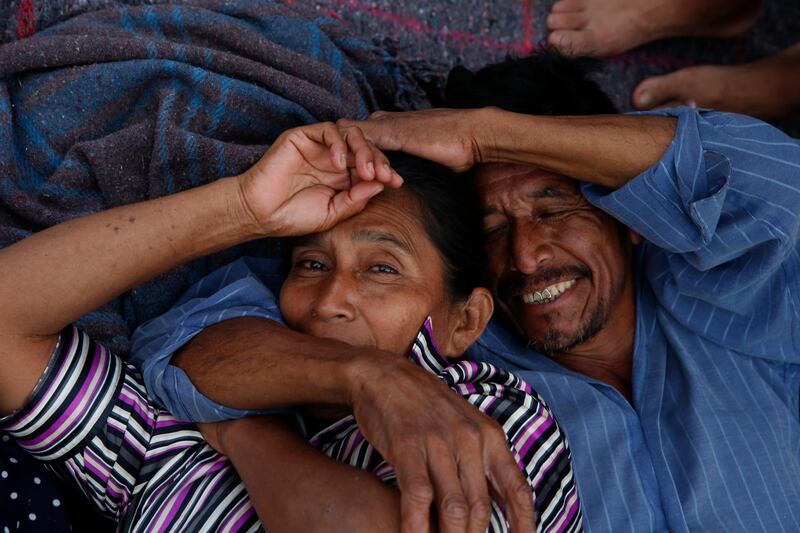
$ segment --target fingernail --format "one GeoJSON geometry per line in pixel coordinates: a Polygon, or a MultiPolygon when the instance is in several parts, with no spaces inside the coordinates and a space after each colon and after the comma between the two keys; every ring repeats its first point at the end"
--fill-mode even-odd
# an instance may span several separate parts
{"type": "Polygon", "coordinates": [[[641,93],[639,98],[640,104],[642,107],[650,106],[652,101],[652,96],[649,92],[645,91],[641,93]]]}
{"type": "Polygon", "coordinates": [[[695,100],[693,99],[689,99],[686,101],[686,105],[691,108],[697,108],[697,104],[695,100]]]}
{"type": "Polygon", "coordinates": [[[340,165],[343,167],[346,167],[346,154],[342,152],[339,156],[340,165]]]}
{"type": "Polygon", "coordinates": [[[372,163],[371,161],[367,163],[367,169],[368,173],[372,176],[374,176],[375,172],[373,161],[372,163]]]}

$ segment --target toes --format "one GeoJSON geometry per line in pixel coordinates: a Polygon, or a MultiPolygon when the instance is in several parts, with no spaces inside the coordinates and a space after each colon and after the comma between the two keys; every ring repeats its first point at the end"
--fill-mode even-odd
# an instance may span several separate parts
{"type": "Polygon", "coordinates": [[[634,90],[632,96],[632,104],[638,109],[651,109],[656,107],[668,105],[672,103],[680,104],[690,100],[691,96],[685,92],[686,88],[686,84],[681,81],[681,75],[679,71],[667,75],[651,77],[640,83],[634,90]]]}
{"type": "Polygon", "coordinates": [[[558,30],[550,33],[548,37],[548,43],[556,48],[558,51],[567,56],[586,56],[593,55],[595,48],[593,41],[589,32],[582,30],[577,31],[573,30],[558,30]]]}
{"type": "Polygon", "coordinates": [[[586,18],[582,12],[576,13],[551,13],[546,19],[547,27],[550,31],[563,30],[575,30],[583,28],[586,23],[586,18]]]}
{"type": "Polygon", "coordinates": [[[586,6],[585,0],[561,0],[553,4],[551,8],[551,13],[561,13],[576,12],[584,10],[586,6]]]}

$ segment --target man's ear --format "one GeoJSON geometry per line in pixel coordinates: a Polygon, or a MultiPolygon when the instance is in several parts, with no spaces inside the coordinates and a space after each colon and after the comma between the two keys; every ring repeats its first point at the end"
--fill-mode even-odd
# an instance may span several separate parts
{"type": "Polygon", "coordinates": [[[493,312],[493,300],[489,291],[482,287],[474,289],[467,300],[457,305],[450,319],[452,326],[444,343],[438,343],[444,357],[459,357],[478,339],[485,329],[493,312]]]}
{"type": "Polygon", "coordinates": [[[629,238],[631,243],[635,246],[643,242],[644,238],[638,233],[635,230],[628,228],[628,232],[629,238]]]}

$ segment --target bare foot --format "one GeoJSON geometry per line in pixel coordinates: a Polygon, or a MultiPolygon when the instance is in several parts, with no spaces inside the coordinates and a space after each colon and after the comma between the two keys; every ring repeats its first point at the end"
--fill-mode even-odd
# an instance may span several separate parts
{"type": "Polygon", "coordinates": [[[685,68],[663,76],[651,77],[640,83],[633,92],[632,101],[635,107],[641,109],[694,103],[700,107],[741,113],[769,120],[787,117],[800,111],[800,43],[779,53],[753,63],[734,66],[699,66],[685,68]]]}
{"type": "Polygon", "coordinates": [[[603,57],[624,52],[643,44],[663,38],[695,36],[714,37],[728,37],[743,33],[757,20],[761,9],[761,0],[560,0],[553,5],[547,20],[547,26],[550,32],[548,42],[566,55],[603,57]]]}

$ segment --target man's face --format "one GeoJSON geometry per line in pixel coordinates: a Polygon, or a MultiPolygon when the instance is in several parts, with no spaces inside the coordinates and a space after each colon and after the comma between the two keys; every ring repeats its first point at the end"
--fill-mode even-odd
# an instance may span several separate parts
{"type": "Polygon", "coordinates": [[[594,336],[606,323],[616,307],[629,273],[630,234],[612,218],[587,202],[575,180],[528,166],[494,164],[481,166],[475,173],[484,208],[484,227],[489,258],[489,282],[501,313],[542,352],[553,354],[564,352],[594,336]]]}

